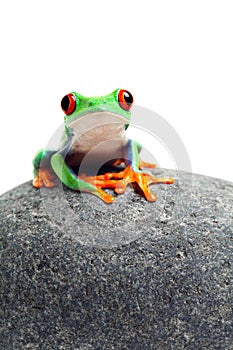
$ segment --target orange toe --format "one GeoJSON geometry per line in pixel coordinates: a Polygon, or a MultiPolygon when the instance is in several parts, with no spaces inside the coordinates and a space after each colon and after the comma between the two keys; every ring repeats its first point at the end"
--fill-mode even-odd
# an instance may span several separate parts
{"type": "Polygon", "coordinates": [[[139,167],[140,169],[144,167],[153,169],[154,168],[156,167],[156,164],[152,163],[145,162],[140,159],[139,163],[139,167]]]}
{"type": "Polygon", "coordinates": [[[33,180],[33,186],[36,188],[41,188],[43,185],[43,183],[40,177],[38,176],[36,176],[33,180]]]}
{"type": "Polygon", "coordinates": [[[33,186],[36,188],[40,188],[44,186],[48,188],[54,187],[55,185],[53,181],[53,177],[47,169],[39,169],[37,175],[33,181],[33,186]]]}

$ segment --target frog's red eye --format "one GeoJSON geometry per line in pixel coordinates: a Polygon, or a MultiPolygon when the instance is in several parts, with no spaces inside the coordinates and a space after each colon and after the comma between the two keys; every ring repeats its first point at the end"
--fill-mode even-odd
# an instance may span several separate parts
{"type": "Polygon", "coordinates": [[[133,97],[131,93],[129,91],[121,89],[118,93],[118,101],[121,108],[127,111],[132,107],[133,101],[133,97]]]}
{"type": "Polygon", "coordinates": [[[64,96],[61,101],[61,107],[63,111],[66,115],[69,115],[74,112],[74,111],[76,107],[76,100],[75,96],[71,93],[64,96]]]}

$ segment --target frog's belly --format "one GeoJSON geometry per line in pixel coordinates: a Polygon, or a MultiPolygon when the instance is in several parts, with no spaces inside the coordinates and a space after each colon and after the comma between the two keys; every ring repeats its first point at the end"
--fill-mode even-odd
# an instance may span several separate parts
{"type": "Polygon", "coordinates": [[[124,151],[127,141],[123,125],[118,126],[114,125],[103,125],[96,128],[90,130],[84,134],[78,136],[74,138],[71,148],[66,158],[68,164],[73,167],[78,166],[83,164],[85,167],[90,165],[99,166],[100,167],[107,162],[111,162],[111,160],[125,157],[124,156],[124,151]]]}

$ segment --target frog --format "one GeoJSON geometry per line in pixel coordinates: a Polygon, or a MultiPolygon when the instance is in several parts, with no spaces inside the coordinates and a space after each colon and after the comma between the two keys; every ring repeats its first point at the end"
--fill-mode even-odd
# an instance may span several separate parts
{"type": "Polygon", "coordinates": [[[95,96],[87,97],[79,93],[73,91],[65,95],[61,100],[61,108],[64,113],[64,130],[59,146],[56,150],[44,149],[40,149],[36,154],[33,160],[33,171],[34,175],[33,184],[35,188],[45,187],[50,188],[56,186],[56,181],[59,180],[67,187],[72,190],[90,193],[98,197],[106,203],[113,203],[116,197],[103,189],[113,189],[117,195],[123,194],[130,183],[136,185],[147,201],[154,202],[157,198],[156,194],[150,190],[150,184],[173,184],[174,178],[156,178],[149,170],[155,168],[155,164],[145,162],[139,157],[142,147],[140,143],[127,137],[126,131],[130,124],[131,118],[131,111],[134,101],[133,95],[127,90],[119,87],[109,94],[101,96],[95,96]],[[103,173],[88,174],[87,172],[81,173],[77,171],[87,157],[89,158],[87,164],[94,165],[96,162],[101,165],[101,161],[111,166],[111,171],[107,170],[103,173]]]}

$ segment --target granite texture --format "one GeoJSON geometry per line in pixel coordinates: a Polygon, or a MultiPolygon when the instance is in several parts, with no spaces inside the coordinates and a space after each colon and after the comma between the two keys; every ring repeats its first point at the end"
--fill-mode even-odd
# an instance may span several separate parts
{"type": "Polygon", "coordinates": [[[118,196],[112,205],[107,205],[92,195],[76,193],[60,186],[56,189],[40,191],[32,188],[30,181],[18,187],[0,197],[0,261],[1,267],[0,290],[0,350],[38,349],[91,350],[155,349],[162,350],[174,349],[233,350],[232,278],[233,198],[233,183],[212,178],[167,170],[155,170],[156,175],[175,176],[175,185],[155,185],[154,189],[158,196],[157,202],[149,203],[138,193],[129,187],[124,195],[118,196]]]}

